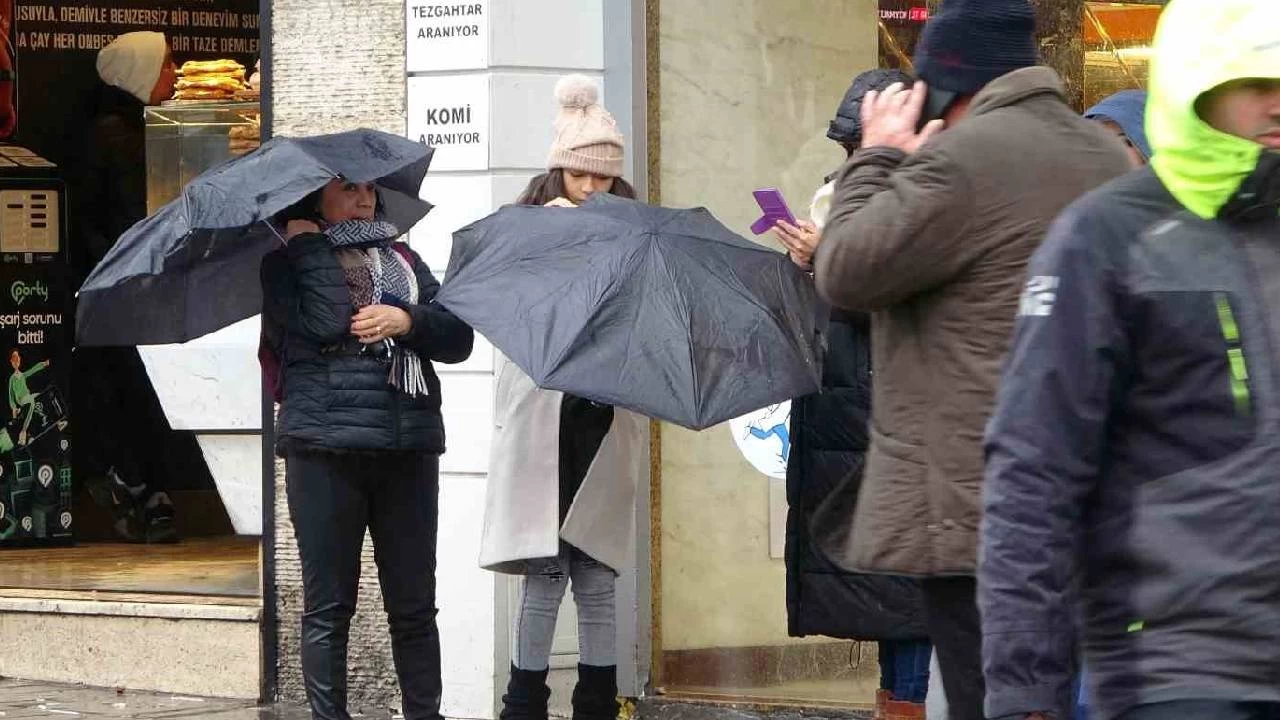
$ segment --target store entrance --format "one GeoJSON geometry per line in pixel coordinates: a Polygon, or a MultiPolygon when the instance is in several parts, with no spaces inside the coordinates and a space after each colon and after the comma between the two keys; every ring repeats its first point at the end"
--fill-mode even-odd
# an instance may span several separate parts
{"type": "Polygon", "coordinates": [[[233,604],[260,603],[262,508],[261,394],[256,359],[257,319],[180,346],[112,348],[77,347],[74,341],[75,291],[125,230],[180,193],[183,185],[198,174],[258,146],[261,115],[255,67],[260,47],[260,0],[78,0],[74,3],[0,0],[0,306],[0,349],[11,365],[8,424],[0,428],[0,595],[133,599],[225,598],[233,604]]]}
{"type": "MultiPolygon", "coordinates": [[[[884,631],[886,622],[899,618],[876,604],[883,602],[813,549],[807,524],[812,510],[843,477],[786,478],[792,446],[799,447],[804,439],[788,425],[790,411],[784,404],[761,412],[737,425],[693,433],[664,424],[654,488],[654,685],[658,692],[676,698],[755,705],[858,707],[873,704],[882,676],[878,661],[881,645],[848,638],[884,631]]],[[[799,215],[845,154],[826,136],[830,120],[855,75],[879,67],[913,71],[910,58],[927,21],[946,0],[664,0],[658,7],[657,31],[650,38],[661,58],[657,121],[662,150],[656,160],[661,203],[668,206],[704,206],[737,232],[749,237],[749,226],[760,215],[750,196],[754,189],[778,187],[799,215]]],[[[1081,110],[1122,89],[1140,89],[1146,84],[1146,60],[1162,2],[1088,2],[1079,23],[1083,50],[1068,67],[1055,67],[1074,88],[1083,85],[1081,110]]],[[[889,674],[903,673],[903,659],[928,662],[928,650],[909,638],[888,648],[896,657],[889,674]]],[[[920,665],[907,664],[911,676],[920,677],[920,665]]],[[[826,445],[814,453],[836,454],[826,445]]]]}

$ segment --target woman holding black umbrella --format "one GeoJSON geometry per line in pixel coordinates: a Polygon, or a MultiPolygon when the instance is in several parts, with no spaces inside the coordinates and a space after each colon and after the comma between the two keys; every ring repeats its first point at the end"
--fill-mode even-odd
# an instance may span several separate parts
{"type": "MultiPolygon", "coordinates": [[[[556,618],[567,587],[572,587],[578,613],[580,661],[572,703],[574,720],[613,720],[618,713],[616,672],[615,587],[617,571],[629,562],[634,532],[636,484],[646,458],[647,420],[633,413],[560,392],[541,389],[513,363],[500,356],[497,373],[495,422],[480,565],[490,570],[522,576],[520,603],[512,631],[510,679],[501,714],[502,720],[546,720],[550,692],[546,684],[556,618]]],[[[608,112],[599,103],[597,86],[585,76],[567,76],[555,88],[561,107],[547,172],[534,178],[519,200],[520,204],[574,207],[598,192],[634,198],[633,189],[622,179],[624,142],[608,112]]]]}
{"type": "Polygon", "coordinates": [[[346,652],[349,627],[357,598],[362,544],[366,527],[373,538],[406,720],[440,719],[441,675],[435,600],[435,554],[437,529],[438,459],[445,449],[439,382],[430,362],[459,363],[471,355],[472,329],[432,301],[439,287],[427,266],[399,237],[403,230],[383,219],[377,186],[335,179],[284,214],[286,246],[266,256],[262,264],[264,351],[280,364],[278,450],[286,459],[288,502],[303,566],[304,596],[302,664],[312,715],[318,720],[347,720],[346,652]]]}

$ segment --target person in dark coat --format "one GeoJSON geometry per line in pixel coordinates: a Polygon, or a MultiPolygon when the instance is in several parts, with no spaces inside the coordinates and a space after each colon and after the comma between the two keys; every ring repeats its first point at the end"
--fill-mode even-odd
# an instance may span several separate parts
{"type": "Polygon", "coordinates": [[[1057,214],[1078,197],[1130,169],[1120,141],[1069,108],[1060,77],[1051,69],[1038,66],[1034,9],[1028,0],[947,0],[926,26],[914,54],[920,84],[890,88],[864,103],[864,144],[843,167],[836,182],[831,214],[813,262],[818,293],[835,306],[872,313],[874,387],[867,467],[850,538],[831,556],[853,570],[920,577],[928,622],[953,720],[982,720],[984,696],[975,574],[981,523],[982,436],[994,402],[1028,260],[1057,214]]]}
{"type": "Polygon", "coordinates": [[[441,671],[435,588],[439,457],[446,449],[440,385],[431,362],[458,363],[470,357],[474,332],[433,300],[440,286],[421,258],[398,239],[402,230],[378,218],[376,187],[336,179],[285,214],[287,246],[263,258],[263,354],[266,386],[279,389],[278,452],[285,457],[288,502],[303,568],[302,666],[310,709],[315,720],[347,720],[347,640],[358,592],[363,541],[367,528],[373,540],[406,720],[440,719],[441,671]]]}
{"type": "MultiPolygon", "coordinates": [[[[787,475],[788,512],[786,553],[788,626],[791,636],[821,635],[856,640],[878,641],[882,688],[877,695],[877,718],[923,717],[931,651],[918,584],[910,578],[852,573],[841,569],[829,561],[815,542],[825,531],[823,517],[835,517],[836,527],[847,528],[855,510],[868,442],[867,429],[871,397],[869,316],[836,310],[831,313],[821,393],[793,400],[790,429],[792,443],[787,475]],[[818,533],[810,530],[814,522],[819,523],[818,533]]],[[[885,89],[896,82],[910,83],[912,78],[897,70],[871,70],[854,79],[829,126],[828,137],[842,146],[849,155],[861,145],[861,103],[869,91],[885,89]]],[[[792,226],[784,222],[774,231],[796,263],[807,270],[827,209],[822,199],[830,197],[830,177],[826,186],[818,192],[810,214],[814,221],[792,226]]]]}
{"type": "MultiPolygon", "coordinates": [[[[213,481],[194,433],[172,430],[136,347],[81,348],[74,350],[72,387],[75,424],[79,428],[73,450],[76,473],[83,478],[96,501],[112,510],[116,534],[129,541],[168,542],[177,540],[176,512],[167,492],[176,477],[212,487],[213,481]]],[[[124,34],[100,51],[96,63],[101,82],[93,122],[86,137],[86,146],[68,169],[71,180],[72,226],[71,261],[77,284],[83,281],[126,230],[147,216],[147,194],[144,108],[173,96],[177,71],[165,36],[157,31],[124,34]]]]}
{"type": "Polygon", "coordinates": [[[1014,720],[1066,717],[1081,635],[1091,716],[1099,720],[1260,720],[1280,717],[1280,531],[1277,486],[1280,406],[1280,115],[1280,5],[1249,0],[1174,0],[1162,14],[1155,40],[1147,124],[1153,153],[1151,165],[1111,182],[1065,209],[1030,262],[1013,342],[986,442],[987,465],[979,575],[987,717],[1014,720]]]}

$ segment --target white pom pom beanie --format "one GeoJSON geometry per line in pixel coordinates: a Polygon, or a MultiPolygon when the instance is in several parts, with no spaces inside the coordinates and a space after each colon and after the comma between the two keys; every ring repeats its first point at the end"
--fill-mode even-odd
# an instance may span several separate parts
{"type": "Polygon", "coordinates": [[[555,126],[556,135],[548,159],[547,170],[564,169],[607,177],[622,177],[624,168],[624,140],[613,118],[599,102],[599,90],[594,81],[583,75],[570,75],[563,78],[556,84],[555,95],[561,107],[555,126]]]}

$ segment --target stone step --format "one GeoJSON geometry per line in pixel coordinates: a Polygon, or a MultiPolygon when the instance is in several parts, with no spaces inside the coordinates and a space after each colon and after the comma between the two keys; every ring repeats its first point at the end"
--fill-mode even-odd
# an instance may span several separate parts
{"type": "Polygon", "coordinates": [[[228,598],[223,601],[205,596],[155,596],[102,592],[62,592],[0,589],[0,634],[7,651],[0,653],[0,677],[200,696],[254,700],[260,695],[261,653],[259,622],[262,610],[256,601],[228,598]]]}

